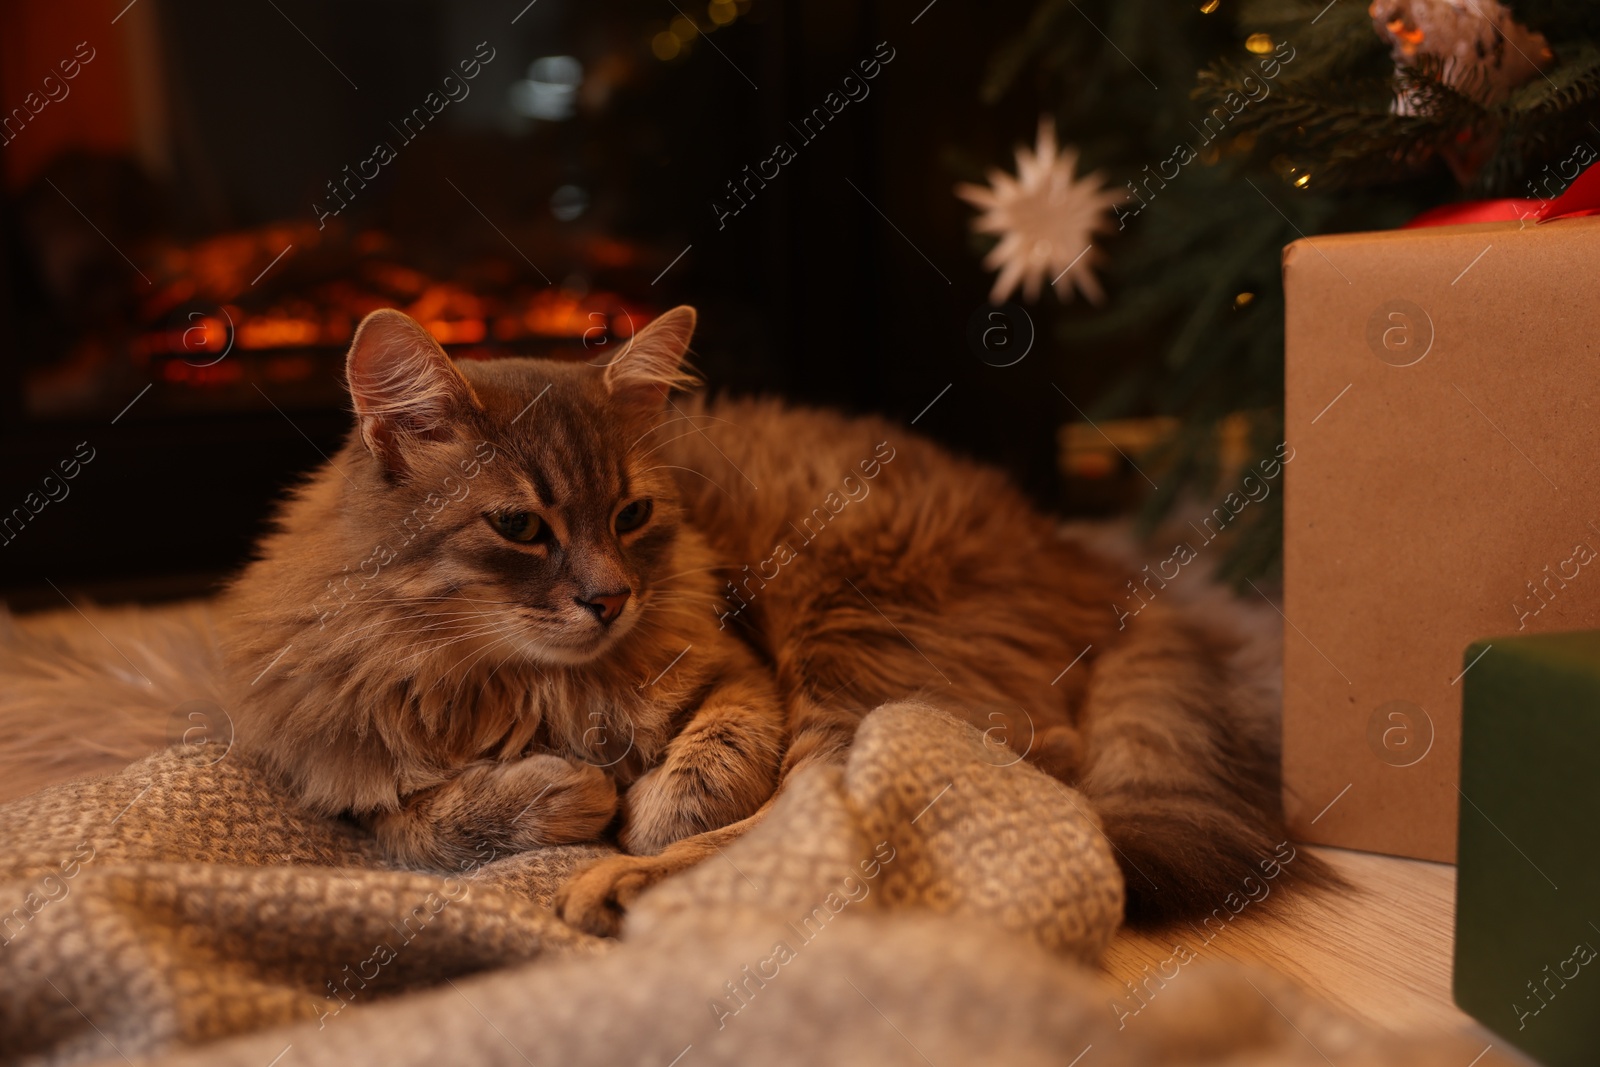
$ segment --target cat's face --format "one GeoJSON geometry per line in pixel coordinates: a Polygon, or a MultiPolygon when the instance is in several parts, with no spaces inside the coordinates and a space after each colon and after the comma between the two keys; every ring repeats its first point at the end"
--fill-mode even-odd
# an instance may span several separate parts
{"type": "Polygon", "coordinates": [[[670,571],[681,515],[673,480],[655,447],[672,436],[675,413],[665,405],[666,390],[684,380],[680,365],[693,325],[693,312],[685,307],[658,318],[608,367],[519,359],[454,365],[420,327],[397,312],[375,312],[358,331],[349,360],[351,389],[370,468],[364,471],[360,520],[371,524],[376,544],[386,539],[391,553],[380,553],[372,566],[374,595],[407,608],[420,639],[492,661],[514,658],[549,664],[582,663],[600,656],[637,624],[670,571]]]}

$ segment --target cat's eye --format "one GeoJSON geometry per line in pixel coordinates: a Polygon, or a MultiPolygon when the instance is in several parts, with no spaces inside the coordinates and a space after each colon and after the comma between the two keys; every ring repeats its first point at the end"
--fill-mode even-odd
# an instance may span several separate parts
{"type": "Polygon", "coordinates": [[[652,515],[653,503],[651,499],[640,499],[630,503],[618,512],[615,521],[615,528],[618,533],[626,533],[637,529],[644,525],[652,515]]]}
{"type": "Polygon", "coordinates": [[[537,543],[549,539],[549,529],[546,523],[536,515],[525,511],[506,511],[486,514],[485,518],[494,530],[506,538],[519,543],[537,543]]]}

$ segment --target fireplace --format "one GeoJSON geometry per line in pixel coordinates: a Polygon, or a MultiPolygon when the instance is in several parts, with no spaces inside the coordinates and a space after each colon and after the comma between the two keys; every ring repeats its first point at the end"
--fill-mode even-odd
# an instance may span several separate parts
{"type": "MultiPolygon", "coordinates": [[[[696,363],[718,386],[914,417],[945,385],[992,372],[965,350],[965,329],[985,290],[950,184],[967,175],[949,147],[996,156],[1032,124],[1032,102],[980,106],[975,90],[994,44],[1016,30],[1015,17],[972,26],[893,5],[724,0],[707,3],[443,0],[273,0],[222,6],[191,0],[66,0],[0,9],[0,583],[12,603],[53,601],[75,586],[105,597],[203,589],[242,559],[282,489],[340,445],[349,423],[339,375],[352,327],[369,310],[392,305],[413,314],[458,359],[528,355],[592,360],[667,306],[692,301],[703,311],[696,363]],[[866,61],[879,71],[859,100],[816,121],[819,104],[866,61]],[[780,169],[773,145],[791,148],[780,169]]],[[[1005,462],[1043,491],[1053,484],[1053,414],[1018,419],[1044,393],[1013,375],[1008,396],[971,389],[917,426],[1005,462]]]]}

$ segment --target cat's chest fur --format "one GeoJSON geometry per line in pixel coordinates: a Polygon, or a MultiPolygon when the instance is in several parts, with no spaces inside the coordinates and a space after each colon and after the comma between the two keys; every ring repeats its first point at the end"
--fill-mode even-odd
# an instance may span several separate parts
{"type": "Polygon", "coordinates": [[[443,701],[430,698],[435,689],[416,679],[403,684],[419,728],[443,742],[434,749],[442,769],[479,759],[510,760],[542,752],[597,766],[625,787],[658,762],[668,742],[697,703],[715,673],[708,655],[695,656],[695,642],[682,634],[647,622],[626,637],[602,662],[574,667],[544,667],[523,663],[480,670],[468,685],[456,685],[443,701]]]}

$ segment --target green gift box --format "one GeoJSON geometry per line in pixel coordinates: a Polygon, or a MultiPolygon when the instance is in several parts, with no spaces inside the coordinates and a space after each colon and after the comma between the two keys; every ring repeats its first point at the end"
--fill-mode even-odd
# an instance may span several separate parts
{"type": "Polygon", "coordinates": [[[1499,638],[1475,643],[1465,651],[1454,983],[1456,1004],[1488,1028],[1549,1067],[1600,1065],[1600,806],[1600,630],[1499,638]]]}

